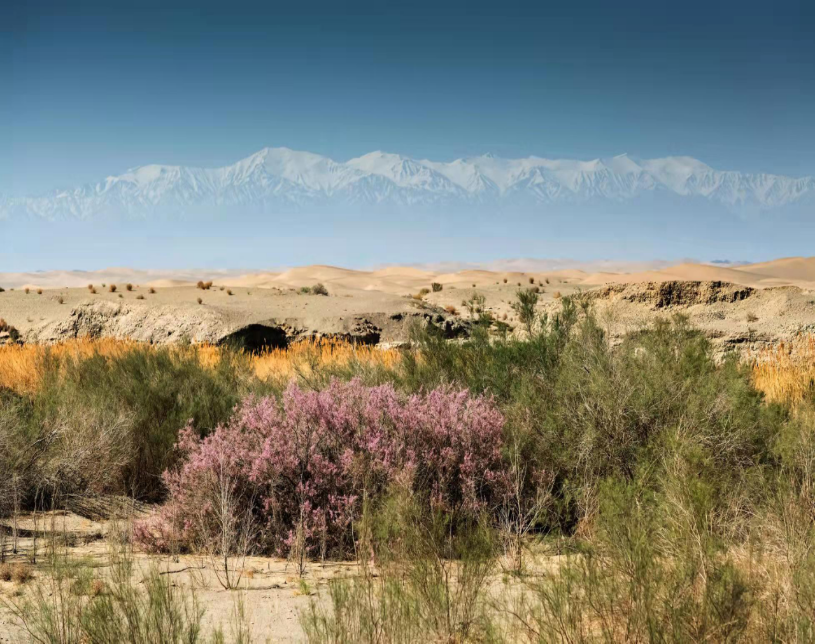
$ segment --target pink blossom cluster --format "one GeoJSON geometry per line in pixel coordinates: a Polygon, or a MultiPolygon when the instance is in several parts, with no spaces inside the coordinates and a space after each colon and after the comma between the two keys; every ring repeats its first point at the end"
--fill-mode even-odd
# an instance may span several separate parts
{"type": "Polygon", "coordinates": [[[334,380],[323,391],[307,391],[292,383],[281,398],[248,398],[237,408],[230,422],[201,440],[190,424],[181,432],[178,448],[184,454],[179,467],[163,475],[170,496],[159,515],[138,525],[135,538],[148,548],[164,550],[174,539],[181,548],[194,548],[204,531],[217,529],[218,521],[206,519],[213,512],[213,489],[226,485],[243,512],[250,512],[260,529],[254,545],[259,549],[284,554],[291,548],[298,526],[311,553],[344,557],[353,550],[352,524],[361,514],[363,498],[375,500],[393,485],[402,485],[438,509],[476,514],[501,495],[505,468],[501,457],[503,418],[491,398],[443,388],[407,397],[399,394],[390,384],[369,388],[356,379],[346,383],[334,380]]]}

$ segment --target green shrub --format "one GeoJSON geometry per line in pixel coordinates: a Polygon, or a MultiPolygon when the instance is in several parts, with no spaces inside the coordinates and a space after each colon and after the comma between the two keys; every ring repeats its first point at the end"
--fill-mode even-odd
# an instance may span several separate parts
{"type": "Polygon", "coordinates": [[[22,479],[29,504],[35,489],[45,490],[47,496],[87,492],[126,494],[145,500],[159,500],[164,492],[161,474],[175,459],[174,447],[179,432],[190,419],[195,419],[196,426],[203,434],[226,420],[240,397],[262,385],[250,375],[248,362],[243,355],[225,350],[216,366],[205,366],[196,350],[181,351],[135,346],[121,355],[55,359],[48,355],[42,365],[42,384],[36,393],[28,397],[0,391],[0,445],[7,444],[0,457],[22,479]]]}

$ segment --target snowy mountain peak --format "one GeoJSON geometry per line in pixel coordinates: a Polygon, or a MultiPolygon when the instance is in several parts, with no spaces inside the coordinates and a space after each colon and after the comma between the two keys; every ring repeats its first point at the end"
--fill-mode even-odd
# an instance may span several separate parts
{"type": "Polygon", "coordinates": [[[650,193],[662,193],[708,200],[733,208],[748,206],[764,209],[777,207],[815,196],[815,179],[717,170],[694,158],[682,156],[640,160],[626,154],[589,160],[535,158],[507,159],[488,154],[451,161],[418,160],[378,150],[342,163],[322,155],[280,147],[266,147],[230,166],[212,169],[166,165],[143,165],[95,184],[62,190],[40,197],[8,198],[0,202],[0,218],[14,215],[85,219],[107,216],[143,217],[158,214],[194,213],[200,210],[240,208],[275,212],[320,207],[432,208],[465,210],[476,206],[497,212],[517,209],[544,208],[551,204],[607,200],[619,202],[650,193]]]}

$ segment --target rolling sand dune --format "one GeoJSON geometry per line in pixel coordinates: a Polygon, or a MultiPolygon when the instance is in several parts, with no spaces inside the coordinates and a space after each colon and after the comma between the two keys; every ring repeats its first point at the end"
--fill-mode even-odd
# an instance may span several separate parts
{"type": "MultiPolygon", "coordinates": [[[[81,288],[89,284],[131,283],[161,288],[179,287],[193,285],[200,280],[212,280],[218,286],[261,288],[296,289],[319,282],[349,291],[381,291],[387,293],[415,292],[436,282],[446,286],[464,287],[493,285],[507,280],[508,284],[526,283],[530,277],[541,283],[547,279],[552,283],[579,285],[585,289],[609,283],[635,283],[681,280],[724,281],[759,288],[774,286],[793,285],[803,288],[815,288],[815,258],[793,257],[755,264],[732,266],[691,263],[665,266],[666,262],[639,263],[630,265],[647,269],[634,271],[584,270],[576,266],[557,270],[533,271],[491,270],[468,268],[458,271],[445,270],[437,272],[412,266],[393,266],[369,271],[322,265],[289,268],[281,272],[250,272],[235,270],[143,270],[124,268],[112,268],[95,271],[58,271],[19,273],[0,273],[0,286],[7,288],[41,288],[46,289],[81,288]]],[[[585,263],[586,269],[597,268],[598,262],[585,263]]],[[[540,260],[537,265],[546,266],[547,262],[540,260]]],[[[509,259],[502,264],[511,266],[509,259]]]]}
{"type": "Polygon", "coordinates": [[[776,280],[786,280],[804,282],[811,282],[815,283],[815,257],[808,258],[798,257],[793,257],[739,267],[734,270],[741,272],[748,272],[754,275],[758,275],[776,280]]]}

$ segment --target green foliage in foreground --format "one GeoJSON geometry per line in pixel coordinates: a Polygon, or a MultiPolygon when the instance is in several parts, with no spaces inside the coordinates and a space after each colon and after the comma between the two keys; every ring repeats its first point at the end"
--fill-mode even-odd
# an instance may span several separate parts
{"type": "MultiPolygon", "coordinates": [[[[43,384],[34,395],[26,396],[0,391],[0,448],[0,466],[14,474],[24,506],[32,504],[35,496],[46,500],[68,494],[85,492],[123,494],[142,500],[158,500],[164,495],[161,473],[174,462],[174,447],[180,430],[191,418],[203,432],[225,422],[240,398],[264,385],[251,376],[248,361],[240,354],[224,350],[221,360],[213,367],[204,365],[198,353],[192,349],[183,352],[137,346],[118,356],[94,355],[90,357],[57,359],[47,355],[42,366],[43,384]]],[[[0,483],[0,514],[3,510],[4,494],[0,483]]]]}
{"type": "MultiPolygon", "coordinates": [[[[749,374],[733,357],[717,361],[707,340],[680,318],[656,323],[612,347],[587,305],[564,298],[561,312],[549,320],[535,317],[524,340],[492,335],[488,316],[480,316],[473,338],[456,344],[431,328],[416,333],[417,351],[408,351],[394,369],[356,364],[307,372],[300,385],[319,389],[331,378],[359,377],[368,384],[390,382],[408,394],[447,385],[494,396],[506,419],[505,455],[516,495],[478,523],[438,515],[397,489],[376,507],[369,507],[355,530],[364,573],[357,579],[331,582],[327,606],[316,602],[303,617],[304,628],[314,642],[505,641],[638,642],[739,641],[809,642],[815,640],[815,400],[794,409],[766,403],[750,383],[749,374]],[[530,547],[523,557],[513,549],[518,542],[530,547]]],[[[41,393],[31,399],[0,392],[0,459],[17,477],[48,481],[67,490],[100,487],[157,499],[162,492],[158,473],[174,459],[169,447],[189,417],[204,429],[224,420],[242,394],[279,389],[282,383],[256,381],[237,357],[211,372],[195,362],[137,355],[130,357],[76,363],[63,373],[56,369],[41,393]],[[81,431],[106,449],[110,459],[83,460],[81,431]]]]}

